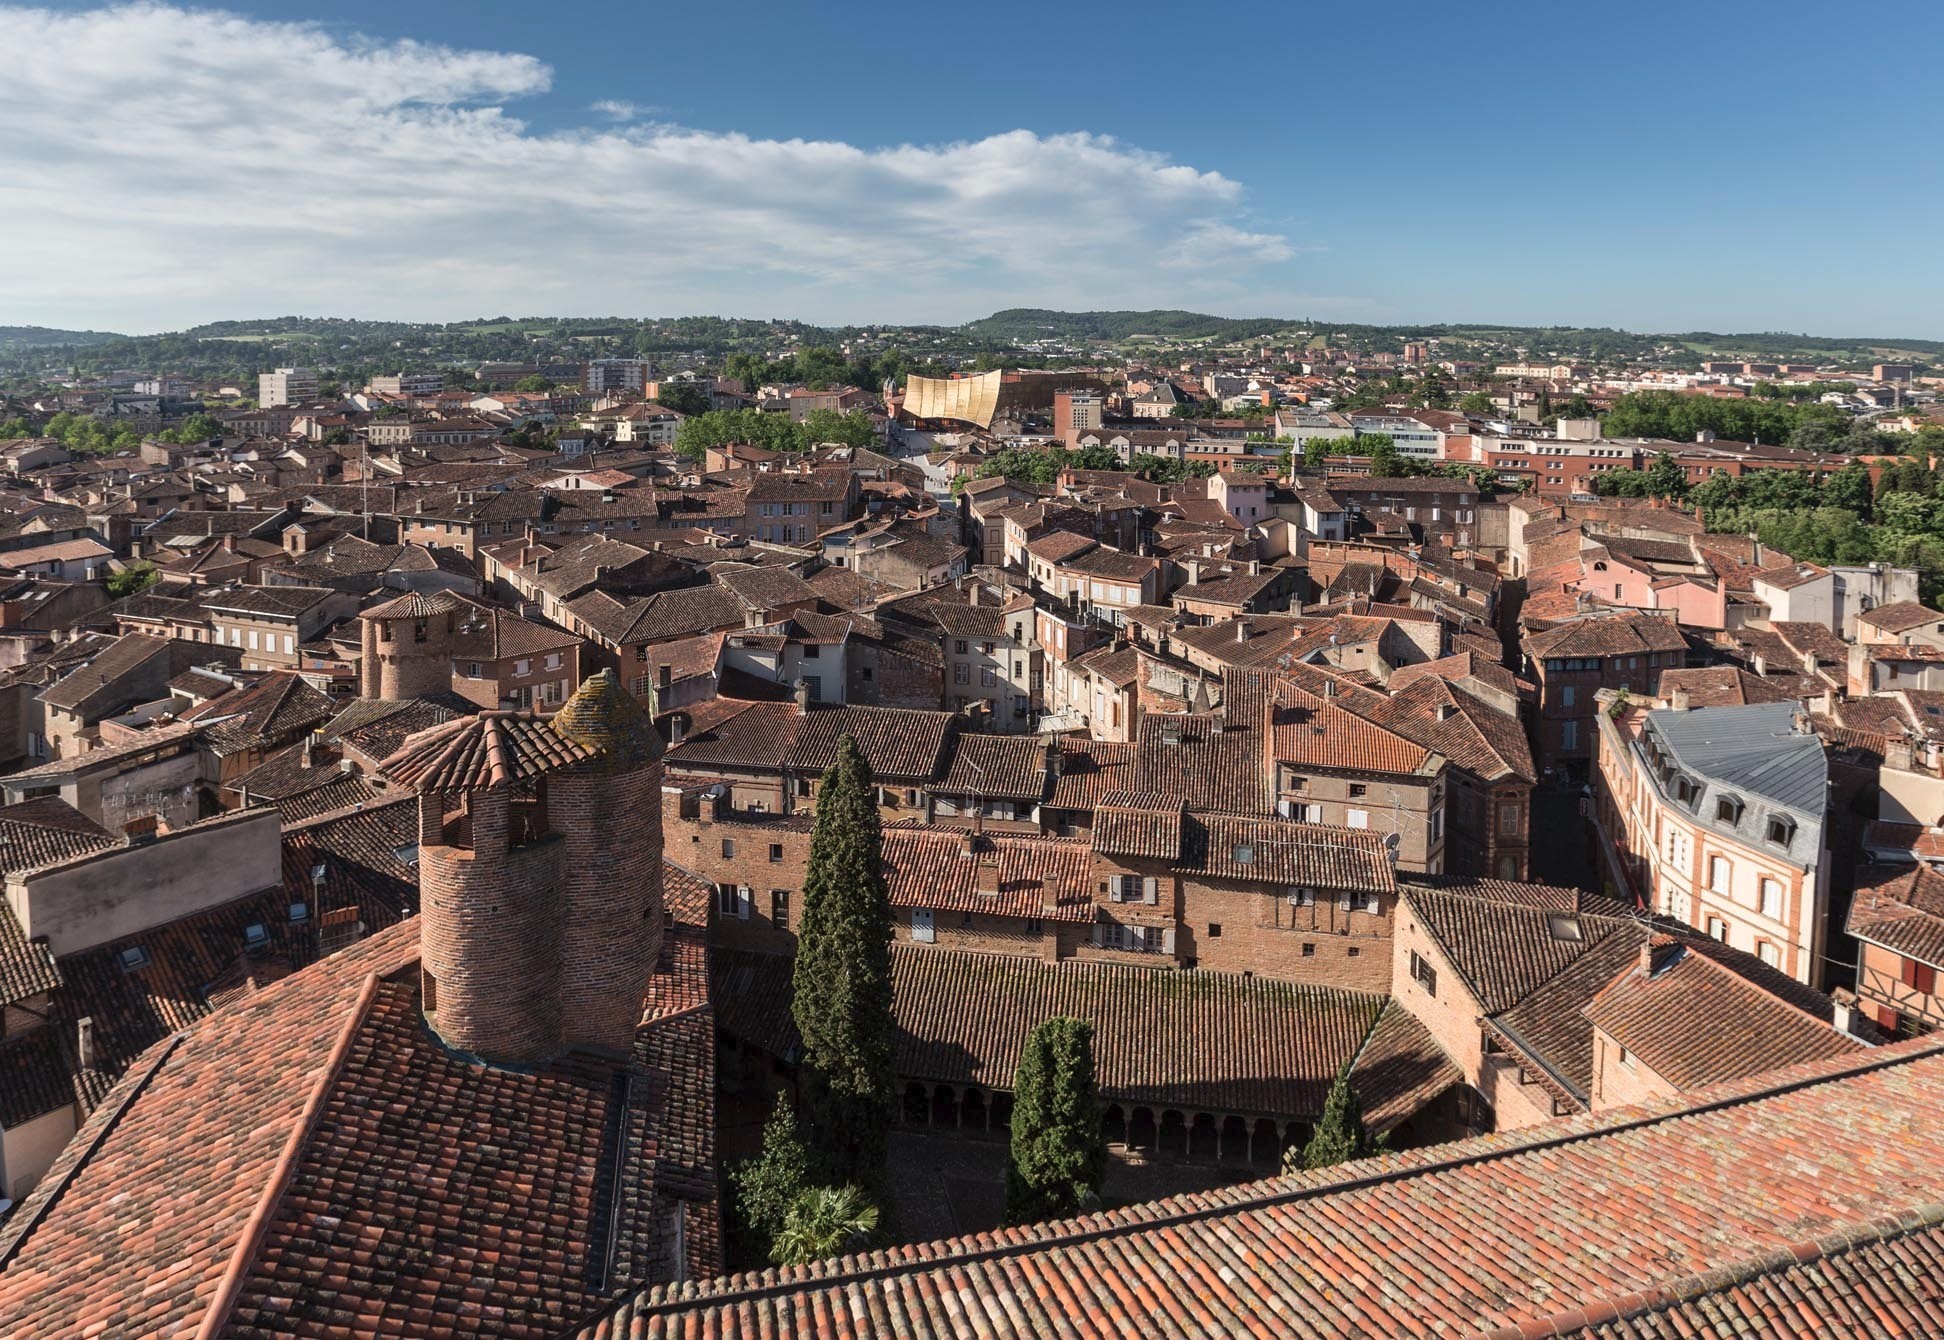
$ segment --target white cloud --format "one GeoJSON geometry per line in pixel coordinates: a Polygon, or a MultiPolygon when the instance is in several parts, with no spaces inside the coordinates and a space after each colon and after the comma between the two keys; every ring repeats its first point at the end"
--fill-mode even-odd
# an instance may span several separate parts
{"type": "Polygon", "coordinates": [[[615,99],[593,104],[603,128],[539,134],[506,108],[551,86],[552,71],[530,56],[339,36],[320,27],[142,4],[79,13],[0,7],[0,49],[21,53],[0,86],[0,205],[8,278],[1,304],[11,320],[158,328],[206,318],[296,311],[445,320],[493,311],[628,313],[735,311],[826,319],[961,319],[1003,305],[1122,305],[1231,289],[1246,269],[1279,266],[1294,253],[1284,237],[1245,229],[1239,183],[1097,135],[1012,132],[966,142],[869,148],[833,141],[775,140],[638,122],[645,110],[615,99]]]}
{"type": "Polygon", "coordinates": [[[589,105],[591,110],[615,122],[630,122],[641,118],[651,113],[655,109],[643,107],[631,101],[614,99],[600,99],[589,105]]]}

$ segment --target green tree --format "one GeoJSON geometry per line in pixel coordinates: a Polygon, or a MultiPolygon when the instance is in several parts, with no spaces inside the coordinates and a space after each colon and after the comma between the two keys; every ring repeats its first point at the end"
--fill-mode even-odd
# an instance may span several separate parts
{"type": "Polygon", "coordinates": [[[752,1255],[767,1256],[778,1236],[783,1232],[791,1205],[810,1183],[810,1153],[802,1138],[793,1105],[788,1094],[779,1094],[771,1117],[765,1125],[760,1153],[736,1166],[728,1175],[734,1191],[734,1206],[753,1249],[752,1255]]]}
{"type": "Polygon", "coordinates": [[[812,1187],[801,1192],[790,1206],[782,1230],[776,1235],[771,1252],[772,1263],[779,1265],[799,1265],[863,1248],[877,1229],[881,1215],[862,1190],[853,1184],[836,1187],[812,1187]]]}
{"type": "Polygon", "coordinates": [[[803,886],[804,907],[793,977],[793,1016],[804,1044],[803,1059],[809,1074],[813,1141],[830,1176],[846,1182],[875,1172],[882,1162],[894,1095],[890,1061],[893,1029],[890,963],[891,915],[882,862],[882,836],[871,772],[853,737],[846,735],[818,788],[810,851],[803,886]]]}
{"type": "Polygon", "coordinates": [[[1305,442],[1302,450],[1306,468],[1316,472],[1324,469],[1332,449],[1332,440],[1316,436],[1305,442]]]}
{"type": "Polygon", "coordinates": [[[107,590],[111,598],[118,600],[139,594],[151,588],[159,579],[159,574],[152,563],[138,559],[109,574],[106,583],[107,590]]]}
{"type": "Polygon", "coordinates": [[[1334,1080],[1326,1098],[1324,1111],[1309,1142],[1302,1152],[1302,1168],[1317,1169],[1368,1156],[1379,1151],[1381,1142],[1372,1140],[1364,1126],[1360,1100],[1350,1081],[1347,1065],[1334,1080]]]}
{"type": "Polygon", "coordinates": [[[1822,487],[1822,499],[1826,506],[1853,511],[1861,520],[1868,521],[1873,513],[1873,500],[1870,476],[1866,467],[1861,462],[1852,462],[1828,476],[1822,487]]]}
{"type": "Polygon", "coordinates": [[[1015,1078],[1010,1151],[1006,1180],[1007,1222],[1021,1224],[1077,1213],[1094,1200],[1105,1172],[1107,1153],[1101,1126],[1100,1101],[1096,1085],[1091,1023],[1063,1015],[1040,1022],[1028,1036],[1015,1078]]]}
{"type": "Polygon", "coordinates": [[[1688,482],[1685,470],[1680,466],[1671,453],[1662,450],[1646,472],[1648,495],[1656,498],[1679,499],[1685,496],[1688,490],[1688,482]]]}
{"type": "Polygon", "coordinates": [[[516,392],[535,393],[545,392],[551,390],[553,384],[550,378],[537,374],[523,378],[516,382],[513,388],[516,392]]]}
{"type": "Polygon", "coordinates": [[[800,426],[803,445],[807,446],[827,442],[835,442],[855,448],[867,448],[881,445],[878,433],[870,417],[859,411],[842,412],[820,408],[809,412],[800,426]]]}
{"type": "Polygon", "coordinates": [[[660,384],[657,402],[683,415],[695,415],[709,412],[711,403],[709,390],[705,384],[694,382],[679,382],[667,381],[660,384]]]}
{"type": "Polygon", "coordinates": [[[1370,476],[1376,478],[1392,478],[1409,476],[1412,472],[1409,464],[1398,450],[1391,435],[1383,433],[1361,435],[1355,439],[1354,448],[1357,454],[1368,455],[1370,462],[1370,476]]]}
{"type": "Polygon", "coordinates": [[[1490,397],[1480,390],[1465,394],[1458,402],[1458,409],[1466,414],[1489,415],[1495,411],[1490,397]]]}

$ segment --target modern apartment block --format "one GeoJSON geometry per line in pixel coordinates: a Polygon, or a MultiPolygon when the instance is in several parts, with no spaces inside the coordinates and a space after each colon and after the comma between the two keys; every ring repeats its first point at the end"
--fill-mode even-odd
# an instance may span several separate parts
{"type": "Polygon", "coordinates": [[[320,394],[320,381],[316,372],[310,369],[285,367],[259,375],[259,407],[265,409],[314,401],[320,394]]]}

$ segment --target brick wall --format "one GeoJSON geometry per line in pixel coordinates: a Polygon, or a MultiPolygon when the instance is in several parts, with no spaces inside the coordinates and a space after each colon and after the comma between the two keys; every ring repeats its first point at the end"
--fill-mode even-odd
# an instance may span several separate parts
{"type": "MultiPolygon", "coordinates": [[[[421,945],[422,983],[428,1020],[444,1040],[460,1050],[507,1059],[538,1059],[557,1051],[562,1034],[560,1008],[560,884],[566,844],[558,834],[509,850],[507,791],[470,792],[471,847],[420,844],[421,945]]],[[[421,797],[421,833],[425,832],[427,811],[441,805],[438,796],[421,797]]]]}
{"type": "Polygon", "coordinates": [[[658,763],[621,773],[569,771],[553,775],[547,782],[548,821],[564,840],[560,946],[560,1008],[566,1043],[623,1055],[631,1049],[646,989],[663,938],[661,767],[658,763]]]}
{"type": "Polygon", "coordinates": [[[1322,890],[1313,906],[1290,906],[1282,892],[1259,887],[1189,880],[1183,887],[1183,926],[1176,943],[1184,960],[1192,959],[1198,967],[1298,981],[1317,985],[1382,993],[1390,991],[1392,971],[1392,906],[1386,898],[1375,915],[1362,908],[1346,912],[1322,890]]]}

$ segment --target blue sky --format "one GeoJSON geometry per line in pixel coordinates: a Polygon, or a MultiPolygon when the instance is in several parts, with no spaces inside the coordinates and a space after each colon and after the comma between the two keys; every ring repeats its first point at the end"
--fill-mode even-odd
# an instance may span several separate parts
{"type": "Polygon", "coordinates": [[[953,12],[910,7],[491,3],[238,4],[216,9],[0,6],[0,48],[35,52],[0,87],[0,195],[11,272],[0,321],[156,330],[214,318],[291,312],[438,319],[502,312],[785,315],[820,321],[958,321],[1004,306],[1167,307],[1355,321],[1486,321],[1944,337],[1943,82],[1935,75],[1944,6],[1891,3],[1858,15],[1800,4],[1213,6],[991,5],[953,12]]]}

